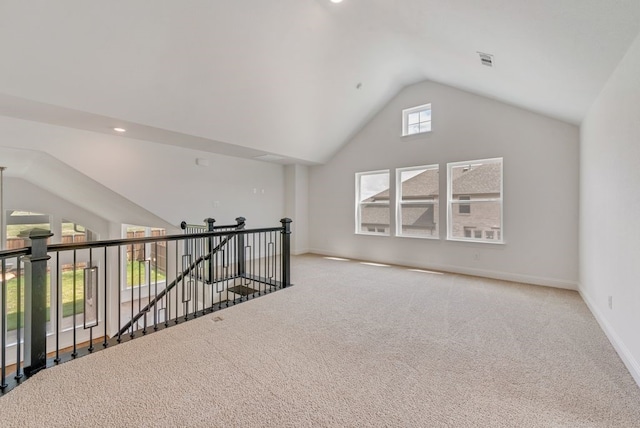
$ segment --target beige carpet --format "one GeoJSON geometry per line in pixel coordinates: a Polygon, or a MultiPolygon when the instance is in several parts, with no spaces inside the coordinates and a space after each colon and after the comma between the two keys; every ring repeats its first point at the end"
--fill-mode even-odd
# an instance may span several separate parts
{"type": "Polygon", "coordinates": [[[576,292],[448,274],[438,275],[394,267],[381,267],[304,255],[294,258],[293,287],[39,373],[0,399],[0,426],[67,427],[112,426],[187,427],[327,427],[640,427],[640,391],[576,292]]]}

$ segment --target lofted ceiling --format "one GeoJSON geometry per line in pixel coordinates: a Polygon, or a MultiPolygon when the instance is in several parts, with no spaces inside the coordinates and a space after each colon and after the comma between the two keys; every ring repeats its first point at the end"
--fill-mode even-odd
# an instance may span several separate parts
{"type": "Polygon", "coordinates": [[[640,0],[345,0],[337,5],[327,0],[115,0],[105,1],[67,0],[0,0],[0,114],[109,134],[114,126],[127,127],[129,137],[249,158],[267,154],[283,156],[282,162],[324,163],[387,102],[405,86],[424,80],[431,80],[474,92],[578,125],[596,96],[640,30],[640,0]],[[494,54],[494,67],[481,66],[477,51],[494,54]]]}

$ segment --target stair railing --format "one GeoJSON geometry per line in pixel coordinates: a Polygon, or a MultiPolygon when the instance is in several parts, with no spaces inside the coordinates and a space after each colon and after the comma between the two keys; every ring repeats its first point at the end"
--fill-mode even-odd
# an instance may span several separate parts
{"type": "Polygon", "coordinates": [[[207,221],[206,230],[185,234],[67,244],[48,245],[47,241],[52,235],[50,231],[35,229],[22,234],[29,246],[18,250],[0,251],[0,395],[5,393],[26,378],[43,369],[190,319],[290,286],[290,219],[282,219],[280,228],[245,229],[245,218],[238,217],[235,225],[215,226],[213,221],[207,221]]]}

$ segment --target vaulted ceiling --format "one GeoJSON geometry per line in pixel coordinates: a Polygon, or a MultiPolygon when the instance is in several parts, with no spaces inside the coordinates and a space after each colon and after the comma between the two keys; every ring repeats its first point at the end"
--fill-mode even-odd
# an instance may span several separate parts
{"type": "Polygon", "coordinates": [[[322,163],[331,157],[354,133],[403,87],[424,80],[432,80],[464,89],[572,123],[579,124],[597,94],[640,31],[640,0],[345,0],[337,5],[327,0],[120,0],[100,1],[72,0],[0,0],[0,115],[15,117],[107,133],[115,126],[127,128],[130,137],[244,157],[273,154],[285,157],[284,162],[322,163]],[[493,54],[494,68],[481,65],[477,52],[493,54]]]}

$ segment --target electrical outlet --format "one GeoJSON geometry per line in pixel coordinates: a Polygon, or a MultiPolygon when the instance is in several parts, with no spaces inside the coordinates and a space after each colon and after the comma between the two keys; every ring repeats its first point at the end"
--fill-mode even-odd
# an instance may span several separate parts
{"type": "Polygon", "coordinates": [[[612,296],[608,296],[608,306],[611,311],[612,309],[612,302],[613,298],[612,296]]]}

